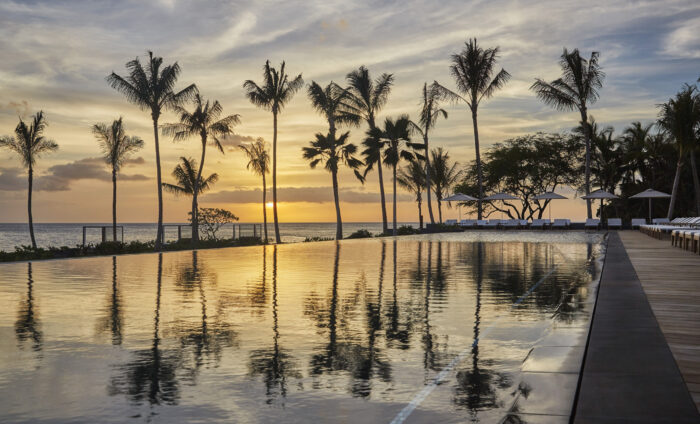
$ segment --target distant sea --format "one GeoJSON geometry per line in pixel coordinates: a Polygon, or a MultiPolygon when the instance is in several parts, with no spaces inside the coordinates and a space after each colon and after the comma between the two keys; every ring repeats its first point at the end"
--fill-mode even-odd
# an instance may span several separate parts
{"type": "MultiPolygon", "coordinates": [[[[73,247],[82,243],[82,225],[98,226],[112,224],[106,223],[92,223],[88,224],[76,223],[38,223],[34,225],[37,244],[41,247],[56,246],[66,246],[73,247]]],[[[303,241],[308,237],[324,237],[333,238],[335,234],[336,224],[332,223],[280,223],[280,230],[281,237],[283,242],[296,242],[303,241]]],[[[27,223],[0,223],[0,250],[7,251],[14,251],[15,246],[31,245],[27,223]]],[[[157,225],[150,223],[130,223],[124,225],[124,242],[155,240],[157,225]]],[[[360,229],[365,229],[373,233],[380,233],[382,229],[381,222],[362,223],[351,222],[343,224],[343,232],[345,237],[360,229]]],[[[101,241],[101,231],[94,228],[87,231],[87,243],[96,243],[101,241]]],[[[166,240],[171,241],[177,239],[177,228],[166,228],[166,240]]],[[[227,225],[220,230],[219,236],[230,235],[232,231],[231,226],[227,225]]],[[[268,237],[274,240],[274,228],[272,224],[268,224],[268,237]]],[[[399,223],[399,225],[410,225],[417,227],[418,223],[399,223]]],[[[250,227],[247,223],[241,225],[249,227],[244,231],[251,232],[250,227]]],[[[111,227],[108,231],[108,239],[111,234],[111,227]]]]}

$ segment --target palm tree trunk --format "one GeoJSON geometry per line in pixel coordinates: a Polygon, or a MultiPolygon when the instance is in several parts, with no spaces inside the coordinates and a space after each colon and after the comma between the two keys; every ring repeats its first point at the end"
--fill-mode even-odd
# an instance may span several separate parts
{"type": "MultiPolygon", "coordinates": [[[[479,189],[479,198],[477,202],[478,208],[478,219],[481,220],[482,218],[482,210],[483,188],[483,180],[482,167],[480,155],[479,138],[478,132],[477,113],[477,109],[473,107],[472,112],[473,128],[476,160],[477,168],[477,181],[479,189]]],[[[443,218],[440,218],[441,223],[443,218]]]]}
{"type": "Polygon", "coordinates": [[[395,163],[393,166],[393,227],[392,232],[395,237],[397,234],[397,204],[396,206],[397,198],[397,166],[395,163]]]}
{"type": "Polygon", "coordinates": [[[202,138],[202,150],[197,177],[195,184],[193,197],[192,212],[192,244],[196,244],[199,240],[199,231],[198,208],[198,195],[201,190],[200,187],[204,163],[205,159],[206,147],[206,138],[204,135],[202,138]]]}
{"type": "Polygon", "coordinates": [[[422,208],[422,199],[420,191],[419,191],[417,195],[418,214],[419,220],[419,227],[422,231],[423,227],[422,208]]]}
{"type": "Polygon", "coordinates": [[[428,132],[427,127],[424,138],[425,150],[425,184],[427,196],[426,200],[431,224],[435,224],[434,216],[432,207],[431,194],[430,164],[430,157],[428,132]]]}
{"type": "Polygon", "coordinates": [[[700,180],[698,174],[696,163],[696,154],[695,150],[690,152],[691,166],[692,174],[695,192],[696,210],[696,214],[700,216],[700,180]]]}
{"type": "Polygon", "coordinates": [[[32,201],[33,179],[33,169],[30,164],[28,172],[28,219],[30,235],[33,250],[37,250],[37,246],[34,233],[33,221],[32,212],[32,201]]]}
{"type": "Polygon", "coordinates": [[[263,209],[263,225],[264,235],[265,239],[264,240],[266,244],[268,241],[267,217],[266,210],[266,185],[265,172],[262,173],[263,197],[263,201],[262,205],[263,209]]]}
{"type": "Polygon", "coordinates": [[[116,207],[117,199],[117,175],[116,170],[114,167],[112,171],[113,193],[112,211],[113,231],[113,241],[116,242],[117,240],[117,211],[116,207]]]}
{"type": "Polygon", "coordinates": [[[162,184],[161,168],[159,146],[158,123],[158,119],[154,117],[153,120],[153,127],[155,144],[157,179],[158,207],[158,213],[157,234],[155,242],[155,250],[159,252],[162,248],[163,230],[163,207],[162,184]]]}
{"type": "MultiPolygon", "coordinates": [[[[586,195],[590,195],[590,182],[591,172],[590,168],[591,154],[591,141],[592,137],[591,130],[587,120],[587,111],[584,106],[581,110],[581,116],[582,124],[584,128],[585,146],[585,189],[586,195]]],[[[587,218],[592,218],[592,211],[591,200],[587,198],[586,202],[587,206],[587,218]]]]}
{"type": "Polygon", "coordinates": [[[336,232],[336,240],[340,240],[343,238],[342,227],[342,222],[339,202],[338,181],[337,175],[337,171],[333,171],[332,174],[333,193],[334,197],[336,213],[336,219],[337,223],[336,232]]]}
{"type": "MultiPolygon", "coordinates": [[[[382,167],[381,152],[380,152],[378,159],[377,165],[378,169],[378,175],[380,190],[380,198],[382,214],[383,233],[386,234],[388,231],[388,222],[386,208],[385,194],[383,180],[383,172],[382,167]]],[[[369,116],[368,123],[370,130],[372,130],[376,128],[373,116],[369,116]]]]}
{"type": "Polygon", "coordinates": [[[436,196],[437,203],[438,207],[439,223],[442,224],[443,220],[442,219],[442,215],[441,200],[440,198],[436,196]]]}
{"type": "Polygon", "coordinates": [[[275,239],[277,244],[281,243],[279,228],[278,216],[277,207],[277,178],[276,174],[277,160],[276,150],[277,146],[277,112],[273,110],[273,156],[272,173],[272,177],[273,211],[273,215],[275,234],[275,239]]]}
{"type": "Polygon", "coordinates": [[[680,179],[680,176],[683,164],[683,158],[684,152],[681,151],[679,154],[679,159],[678,159],[676,171],[672,190],[671,197],[669,204],[669,208],[667,214],[667,219],[671,220],[673,216],[676,201],[677,197],[680,179]]]}

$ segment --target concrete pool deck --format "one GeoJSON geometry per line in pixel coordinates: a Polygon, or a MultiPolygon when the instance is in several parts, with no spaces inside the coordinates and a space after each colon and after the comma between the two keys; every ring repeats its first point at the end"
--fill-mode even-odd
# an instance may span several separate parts
{"type": "MultiPolygon", "coordinates": [[[[663,262],[664,256],[675,257],[686,252],[637,232],[610,232],[604,267],[584,361],[573,423],[607,423],[618,422],[651,423],[700,423],[700,415],[690,392],[691,388],[697,388],[691,370],[682,374],[669,344],[686,341],[671,338],[672,321],[683,320],[683,314],[675,313],[669,318],[659,314],[663,309],[663,296],[648,296],[650,291],[666,291],[674,295],[672,278],[664,279],[664,275],[673,275],[675,262],[663,262]],[[646,269],[650,267],[656,270],[658,284],[650,278],[643,285],[635,268],[646,269]],[[654,257],[656,264],[650,262],[654,257]]],[[[695,276],[696,287],[700,278],[700,258],[692,257],[695,267],[684,270],[695,276]]],[[[698,327],[687,324],[686,331],[694,334],[694,341],[698,339],[698,327]]],[[[697,362],[699,349],[691,353],[697,362]]],[[[694,313],[700,306],[700,302],[696,302],[694,313]]],[[[693,299],[697,301],[700,297],[695,292],[693,299]]],[[[640,278],[648,278],[646,270],[640,278]]],[[[690,322],[696,315],[689,314],[690,322]]]]}

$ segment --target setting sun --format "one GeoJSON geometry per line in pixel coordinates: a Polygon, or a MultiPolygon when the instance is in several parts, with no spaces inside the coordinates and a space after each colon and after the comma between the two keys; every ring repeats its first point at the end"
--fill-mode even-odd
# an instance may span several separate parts
{"type": "Polygon", "coordinates": [[[266,207],[271,208],[273,207],[273,202],[267,202],[266,205],[266,207]]]}

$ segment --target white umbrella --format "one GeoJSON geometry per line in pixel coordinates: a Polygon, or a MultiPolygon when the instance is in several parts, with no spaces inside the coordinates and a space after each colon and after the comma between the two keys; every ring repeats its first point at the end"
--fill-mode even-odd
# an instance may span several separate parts
{"type": "MultiPolygon", "coordinates": [[[[562,199],[566,199],[568,198],[564,196],[553,192],[546,192],[539,195],[533,197],[534,200],[551,200],[562,199]]],[[[549,208],[549,218],[551,222],[551,205],[549,208]]]]}
{"type": "Polygon", "coordinates": [[[609,192],[599,189],[592,192],[588,195],[581,196],[581,198],[586,199],[599,199],[601,207],[601,220],[603,217],[602,215],[603,211],[602,207],[604,199],[616,199],[620,197],[609,192]]]}
{"type": "MultiPolygon", "coordinates": [[[[512,200],[521,200],[517,197],[506,193],[500,192],[499,193],[495,193],[491,195],[484,198],[483,200],[488,201],[496,201],[501,200],[499,201],[512,200]]],[[[501,218],[503,218],[503,212],[501,212],[501,218]]]]}
{"type": "Polygon", "coordinates": [[[629,197],[630,198],[640,199],[644,199],[644,198],[648,199],[648,217],[650,223],[652,220],[652,199],[659,198],[670,198],[672,195],[662,192],[651,189],[648,189],[629,197]]]}
{"type": "MultiPolygon", "coordinates": [[[[478,200],[477,198],[461,193],[456,193],[451,196],[441,199],[441,201],[451,202],[452,201],[464,202],[467,201],[474,201],[478,200]]],[[[460,220],[461,222],[461,205],[458,204],[459,221],[460,220]]]]}

